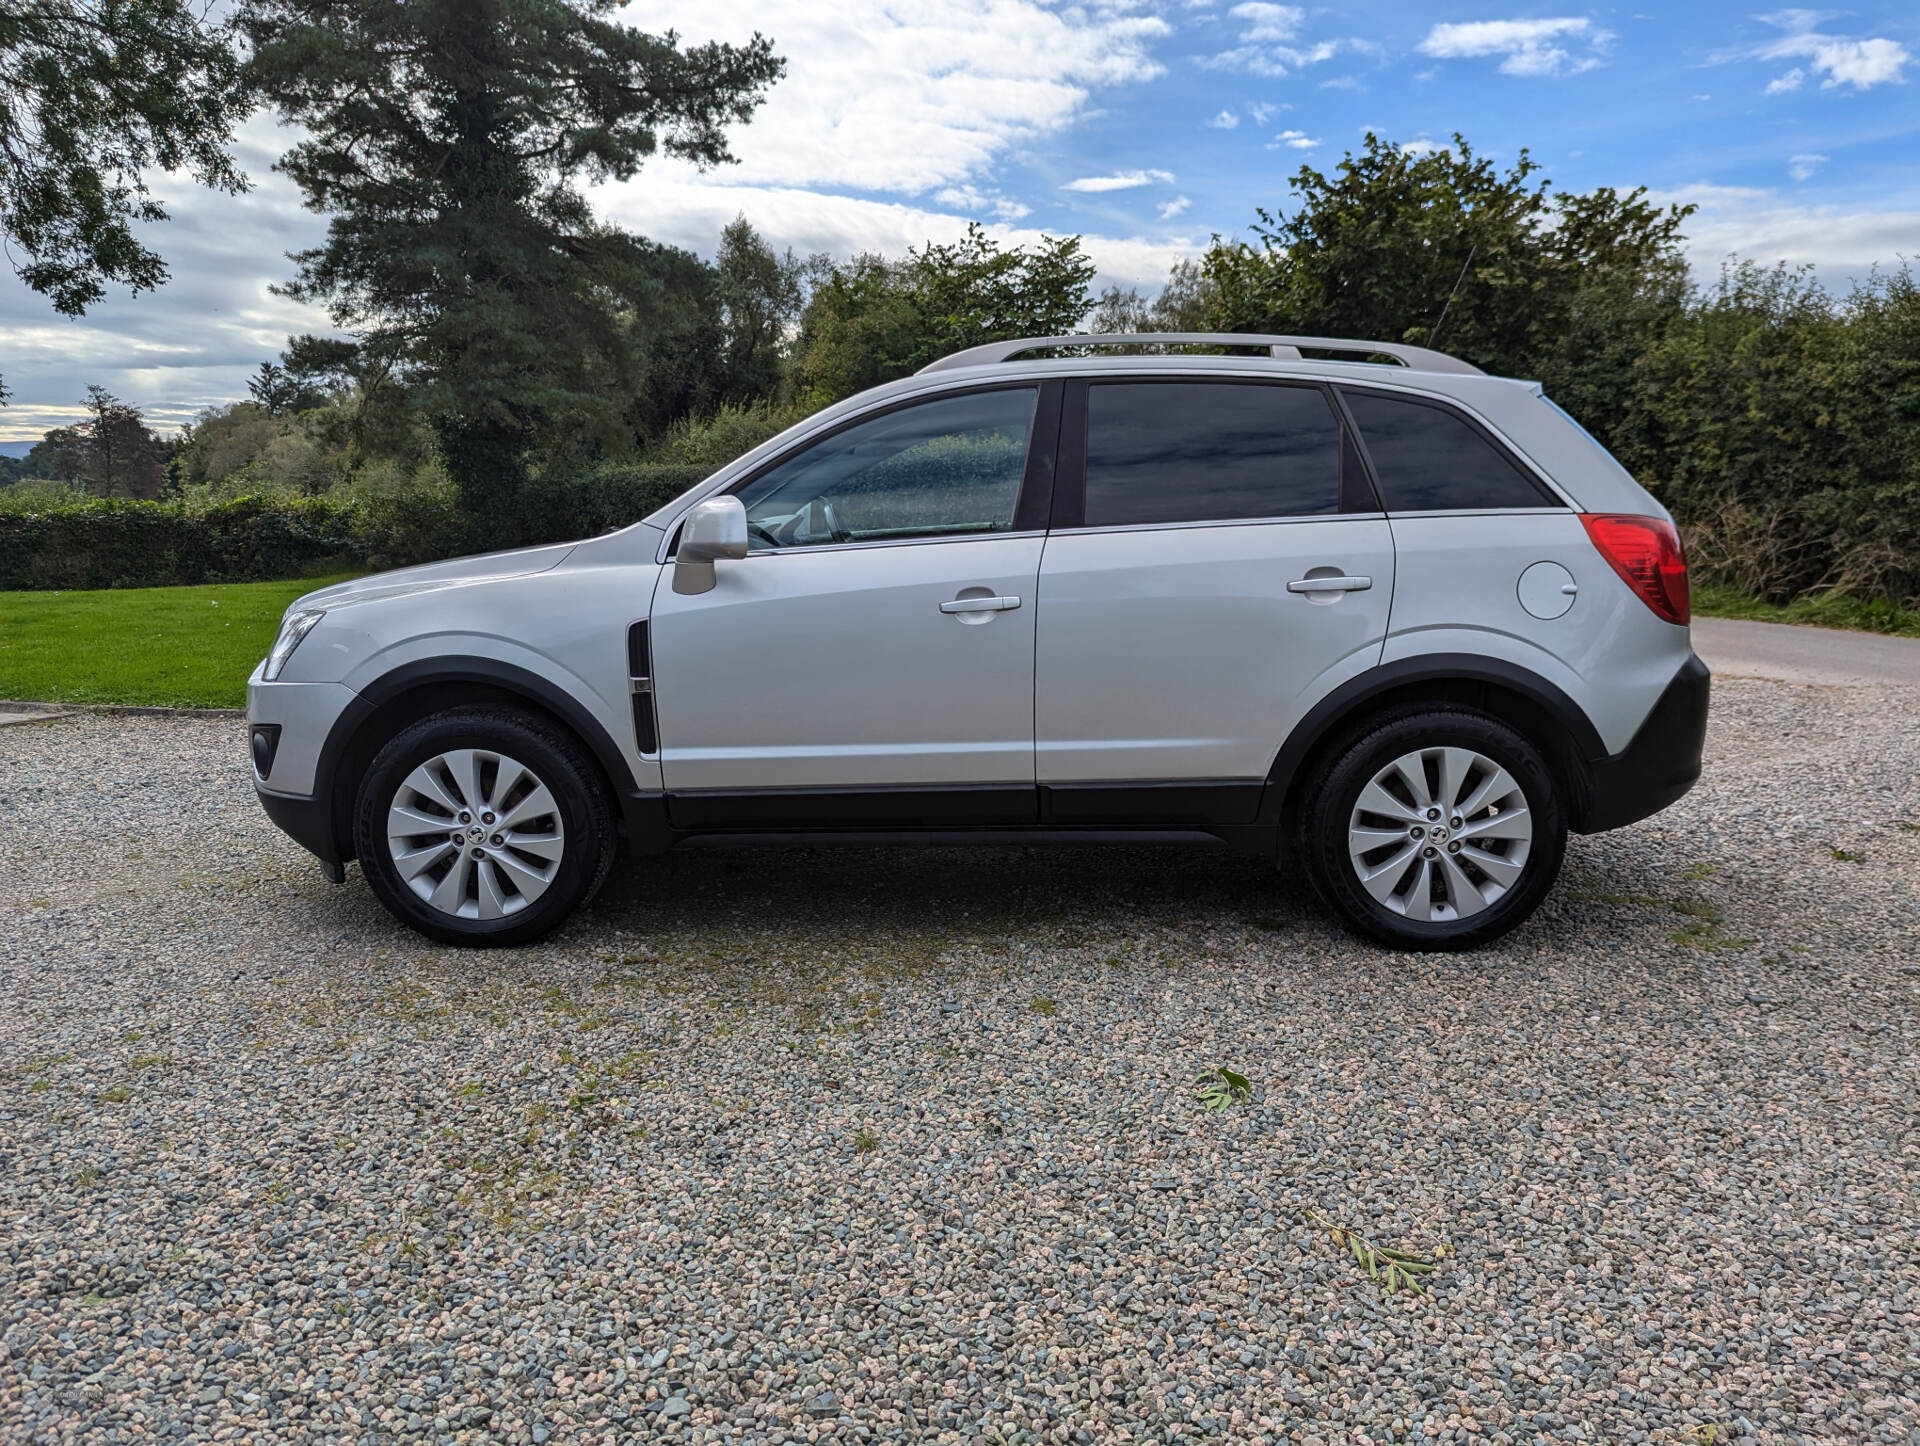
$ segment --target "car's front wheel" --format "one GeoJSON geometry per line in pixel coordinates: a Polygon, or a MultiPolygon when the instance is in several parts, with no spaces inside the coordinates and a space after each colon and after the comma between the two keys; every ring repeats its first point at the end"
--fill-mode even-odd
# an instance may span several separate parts
{"type": "Polygon", "coordinates": [[[1509,726],[1482,713],[1435,707],[1387,718],[1326,762],[1310,782],[1300,841],[1309,874],[1322,896],[1356,930],[1395,947],[1417,950],[1464,950],[1500,937],[1528,917],[1552,888],[1563,858],[1568,823],[1552,770],[1538,748],[1509,726]]]}
{"type": "Polygon", "coordinates": [[[365,875],[376,896],[399,919],[438,941],[473,946],[519,944],[547,934],[598,890],[611,864],[616,837],[607,795],[594,766],[570,736],[538,717],[504,709],[471,708],[435,714],[401,731],[378,752],[361,781],[354,810],[355,845],[365,875]]]}

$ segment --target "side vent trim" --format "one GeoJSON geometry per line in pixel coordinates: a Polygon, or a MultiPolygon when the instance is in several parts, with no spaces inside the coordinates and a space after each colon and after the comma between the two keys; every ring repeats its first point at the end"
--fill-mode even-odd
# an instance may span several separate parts
{"type": "Polygon", "coordinates": [[[642,620],[629,625],[627,644],[635,742],[638,750],[644,756],[654,756],[659,750],[657,723],[653,706],[649,626],[647,621],[642,620]]]}

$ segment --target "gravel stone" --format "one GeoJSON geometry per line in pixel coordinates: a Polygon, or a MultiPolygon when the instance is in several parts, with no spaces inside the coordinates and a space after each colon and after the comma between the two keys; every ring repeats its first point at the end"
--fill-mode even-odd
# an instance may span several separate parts
{"type": "Polygon", "coordinates": [[[1564,880],[1535,920],[1487,952],[1399,957],[1350,939],[1275,870],[1223,853],[1169,850],[693,851],[638,863],[557,937],[507,954],[441,950],[392,923],[354,875],[338,889],[259,812],[234,721],[77,715],[0,730],[0,1440],[37,1441],[1601,1442],[1920,1442],[1920,1069],[1920,689],[1719,682],[1705,780],[1685,801],[1641,826],[1571,842],[1564,880]],[[1430,1294],[1387,1294],[1327,1233],[1333,1225],[1440,1260],[1430,1294]],[[1216,1114],[1195,1101],[1195,1076],[1221,1064],[1251,1077],[1253,1100],[1216,1114]]]}

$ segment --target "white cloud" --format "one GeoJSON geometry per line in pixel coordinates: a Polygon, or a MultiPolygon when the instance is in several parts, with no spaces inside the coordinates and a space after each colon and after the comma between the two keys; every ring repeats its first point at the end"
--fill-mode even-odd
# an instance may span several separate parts
{"type": "MultiPolygon", "coordinates": [[[[643,231],[658,240],[711,254],[722,226],[744,212],[777,251],[790,247],[801,255],[822,252],[841,257],[867,252],[898,256],[931,240],[948,243],[964,235],[968,219],[906,203],[821,193],[793,187],[716,185],[687,168],[662,167],[629,184],[598,187],[592,198],[609,221],[643,231]]],[[[1157,290],[1174,262],[1199,254],[1200,245],[1135,237],[1083,234],[1083,248],[1096,265],[1095,291],[1109,284],[1157,290]]],[[[1031,245],[1045,233],[1034,227],[990,223],[987,232],[1004,245],[1031,245]]]]}
{"type": "Polygon", "coordinates": [[[937,204],[977,215],[990,214],[1002,221],[1020,220],[1030,213],[1031,208],[1004,195],[988,192],[970,184],[943,188],[933,198],[937,204]]]}
{"type": "Polygon", "coordinates": [[[1582,72],[1600,66],[1613,36],[1583,16],[1539,19],[1514,19],[1435,24],[1419,47],[1421,53],[1443,59],[1501,57],[1500,69],[1503,73],[1525,76],[1547,76],[1582,72]],[[1576,56],[1566,46],[1577,42],[1586,53],[1576,56]]]}
{"type": "Polygon", "coordinates": [[[688,44],[712,39],[742,42],[757,30],[766,34],[790,64],[748,126],[735,130],[737,164],[722,171],[729,182],[840,187],[918,195],[981,176],[1012,147],[1059,131],[1084,114],[1094,88],[1149,80],[1162,72],[1150,45],[1172,32],[1166,20],[1116,5],[1058,7],[1041,0],[918,0],[910,7],[883,0],[843,0],[833,5],[795,5],[782,0],[737,0],[719,7],[707,0],[653,0],[618,17],[654,33],[673,27],[688,44]]]}
{"type": "Polygon", "coordinates": [[[1322,144],[1323,140],[1308,136],[1303,130],[1289,129],[1278,134],[1268,149],[1284,147],[1300,150],[1310,150],[1322,144]]]}
{"type": "Polygon", "coordinates": [[[1830,159],[1825,155],[1810,153],[1792,155],[1789,160],[1789,175],[1797,182],[1803,182],[1811,178],[1830,159]]]}
{"type": "Polygon", "coordinates": [[[1685,223],[1689,256],[1696,278],[1711,282],[1725,257],[1735,255],[1768,265],[1778,262],[1812,265],[1825,285],[1843,289],[1853,277],[1864,278],[1874,266],[1895,263],[1901,254],[1912,254],[1912,238],[1920,232],[1920,194],[1889,198],[1889,209],[1878,211],[1843,210],[1838,207],[1798,204],[1775,190],[1698,184],[1649,196],[1654,204],[1694,204],[1700,209],[1685,223]]]}
{"type": "Polygon", "coordinates": [[[1100,193],[1136,188],[1153,184],[1172,184],[1176,178],[1173,174],[1163,170],[1134,170],[1103,176],[1082,177],[1064,183],[1060,189],[1077,192],[1100,193]]]}
{"type": "Polygon", "coordinates": [[[1248,105],[1247,111],[1257,125],[1265,126],[1274,116],[1283,111],[1292,109],[1292,105],[1288,103],[1275,104],[1263,102],[1255,102],[1248,105]]]}
{"type": "Polygon", "coordinates": [[[1207,122],[1208,127],[1226,130],[1235,129],[1239,123],[1239,116],[1230,109],[1222,109],[1219,113],[1207,122]]]}
{"type": "Polygon", "coordinates": [[[1425,138],[1420,138],[1402,144],[1399,148],[1401,154],[1408,156],[1418,156],[1435,153],[1445,149],[1441,145],[1425,138]]]}
{"type": "Polygon", "coordinates": [[[1241,38],[1253,42],[1285,42],[1293,39],[1304,21],[1306,12],[1302,7],[1270,3],[1260,0],[1234,5],[1229,14],[1246,22],[1241,38]]]}
{"type": "MultiPolygon", "coordinates": [[[[1786,33],[1752,53],[1761,60],[1803,59],[1811,72],[1824,76],[1822,89],[1846,85],[1862,91],[1882,83],[1904,83],[1904,68],[1913,57],[1902,43],[1883,37],[1861,39],[1823,33],[1816,28],[1826,17],[1814,11],[1788,10],[1761,17],[1786,33]]],[[[1769,95],[1798,88],[1807,73],[1797,66],[1772,81],[1767,88],[1769,95]]]]}
{"type": "Polygon", "coordinates": [[[1183,194],[1158,207],[1158,214],[1161,220],[1171,220],[1187,211],[1191,205],[1190,198],[1183,194]]]}
{"type": "Polygon", "coordinates": [[[1370,49],[1366,43],[1348,38],[1304,42],[1300,33],[1308,14],[1301,6],[1271,3],[1267,0],[1248,0],[1232,7],[1228,14],[1240,23],[1237,46],[1202,59],[1200,63],[1209,68],[1240,70],[1263,76],[1280,77],[1333,57],[1343,49],[1370,49]]]}

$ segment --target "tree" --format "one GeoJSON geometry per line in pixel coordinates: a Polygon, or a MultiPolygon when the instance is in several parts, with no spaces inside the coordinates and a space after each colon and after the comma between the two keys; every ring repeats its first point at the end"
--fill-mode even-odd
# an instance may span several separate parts
{"type": "Polygon", "coordinates": [[[715,265],[717,292],[725,335],[725,401],[743,403],[774,396],[781,386],[784,347],[789,329],[799,315],[804,295],[804,265],[789,252],[778,256],[742,215],[723,230],[715,265]]]}
{"type": "Polygon", "coordinates": [[[1331,177],[1304,166],[1292,181],[1298,204],[1285,215],[1259,209],[1254,243],[1214,243],[1203,264],[1211,320],[1220,329],[1384,339],[1441,347],[1500,373],[1524,375],[1554,349],[1582,293],[1598,287],[1635,289],[1669,283],[1683,272],[1680,228],[1692,207],[1661,208],[1645,200],[1646,191],[1555,194],[1525,150],[1503,175],[1456,134],[1452,147],[1413,155],[1369,132],[1362,154],[1349,153],[1331,177]]]}
{"type": "Polygon", "coordinates": [[[802,317],[798,348],[801,385],[811,401],[825,403],[909,373],[950,352],[995,340],[1073,332],[1093,304],[1087,288],[1094,271],[1077,237],[1043,237],[1034,247],[1002,249],[975,223],[961,241],[944,245],[932,243],[898,261],[866,254],[847,264],[817,262],[814,292],[802,317]]]}
{"type": "Polygon", "coordinates": [[[86,450],[84,441],[78,429],[73,427],[54,428],[43,434],[42,440],[31,449],[24,460],[24,476],[73,484],[84,481],[86,470],[86,450]]]}
{"type": "Polygon", "coordinates": [[[137,234],[134,227],[165,220],[168,214],[147,190],[145,176],[153,170],[186,172],[205,185],[233,193],[247,186],[226,148],[247,108],[230,34],[183,0],[10,0],[0,8],[0,233],[20,251],[15,272],[28,287],[49,297],[56,311],[75,317],[100,298],[109,282],[127,285],[136,293],[157,287],[168,277],[165,263],[137,234]]]}
{"type": "Polygon", "coordinates": [[[465,505],[509,529],[528,449],[541,439],[593,430],[611,435],[621,427],[645,339],[631,323],[657,277],[657,253],[636,237],[597,223],[575,180],[628,179],[657,151],[709,166],[730,161],[725,126],[747,119],[783,66],[765,39],[682,48],[673,32],[653,36],[607,19],[619,0],[253,0],[240,23],[254,50],[249,76],[283,117],[308,133],[279,163],[314,210],[332,216],[325,245],[296,255],[298,274],[285,293],[325,304],[377,369],[414,383],[465,505]]]}
{"type": "MultiPolygon", "coordinates": [[[[86,418],[55,446],[70,447],[72,460],[67,464],[92,493],[108,497],[124,494],[128,497],[156,497],[167,487],[167,445],[154,435],[137,407],[132,407],[100,386],[87,386],[86,391],[86,418]]],[[[54,443],[55,432],[49,432],[40,446],[54,443]]]]}
{"type": "Polygon", "coordinates": [[[1086,324],[1086,331],[1095,334],[1122,334],[1134,332],[1195,332],[1207,329],[1209,292],[1199,262],[1184,259],[1173,266],[1159,296],[1150,302],[1138,289],[1111,285],[1102,291],[1086,324]]]}
{"type": "Polygon", "coordinates": [[[291,415],[323,404],[327,400],[323,391],[290,372],[285,366],[271,362],[261,362],[255,376],[248,380],[248,390],[255,403],[274,417],[291,415]]]}

